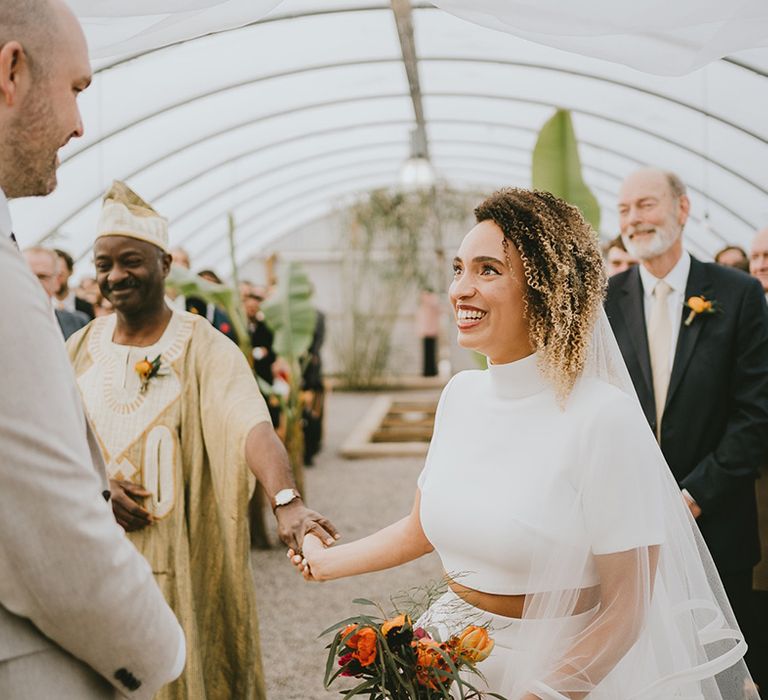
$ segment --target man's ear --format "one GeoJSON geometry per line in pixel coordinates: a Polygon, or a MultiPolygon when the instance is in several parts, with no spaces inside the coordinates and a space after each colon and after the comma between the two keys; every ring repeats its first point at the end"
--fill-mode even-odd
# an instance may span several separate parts
{"type": "Polygon", "coordinates": [[[11,107],[18,101],[19,80],[24,71],[28,69],[28,62],[23,48],[18,41],[9,41],[0,48],[0,99],[6,106],[11,107]]]}
{"type": "Polygon", "coordinates": [[[684,194],[679,197],[678,206],[678,223],[681,227],[685,225],[690,212],[690,200],[686,194],[684,194]]]}
{"type": "Polygon", "coordinates": [[[161,260],[161,268],[163,273],[163,277],[166,278],[170,271],[172,263],[172,256],[168,253],[162,253],[161,260]]]}

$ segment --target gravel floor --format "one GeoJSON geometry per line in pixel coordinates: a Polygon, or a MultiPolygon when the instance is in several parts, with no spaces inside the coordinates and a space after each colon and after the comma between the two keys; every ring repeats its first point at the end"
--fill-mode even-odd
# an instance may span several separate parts
{"type": "MultiPolygon", "coordinates": [[[[324,691],[322,684],[328,639],[318,639],[319,633],[332,624],[359,610],[351,602],[354,598],[363,597],[386,603],[391,594],[439,577],[441,571],[437,557],[433,554],[394,570],[320,584],[307,584],[292,568],[286,559],[284,546],[268,551],[254,551],[252,559],[254,578],[258,597],[263,659],[269,700],[309,700],[339,697],[337,690],[324,691]]],[[[337,455],[338,448],[374,399],[374,394],[333,393],[327,397],[324,449],[306,473],[308,504],[331,519],[342,533],[342,542],[357,539],[404,516],[411,508],[416,481],[424,459],[407,458],[356,460],[344,460],[337,455]]],[[[398,393],[398,398],[422,397],[424,393],[398,393]]]]}

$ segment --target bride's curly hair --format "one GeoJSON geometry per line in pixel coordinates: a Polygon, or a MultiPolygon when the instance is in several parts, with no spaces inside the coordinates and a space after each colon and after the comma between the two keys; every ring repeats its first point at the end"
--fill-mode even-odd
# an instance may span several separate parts
{"type": "Polygon", "coordinates": [[[596,234],[577,208],[547,192],[517,188],[504,188],[492,194],[474,210],[477,223],[490,220],[500,227],[504,235],[503,243],[506,252],[510,243],[515,247],[522,260],[526,282],[525,307],[531,343],[541,358],[541,372],[554,383],[559,400],[564,403],[584,367],[592,330],[599,314],[606,290],[606,277],[596,234]]]}

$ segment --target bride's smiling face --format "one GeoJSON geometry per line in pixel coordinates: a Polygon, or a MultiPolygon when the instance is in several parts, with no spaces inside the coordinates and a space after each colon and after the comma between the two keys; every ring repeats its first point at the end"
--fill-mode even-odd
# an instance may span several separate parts
{"type": "Polygon", "coordinates": [[[496,223],[487,219],[477,225],[464,237],[453,263],[454,277],[449,291],[458,330],[458,342],[461,346],[484,354],[495,364],[511,362],[531,354],[532,350],[524,307],[526,285],[522,261],[515,247],[509,242],[504,250],[502,231],[496,223]]]}

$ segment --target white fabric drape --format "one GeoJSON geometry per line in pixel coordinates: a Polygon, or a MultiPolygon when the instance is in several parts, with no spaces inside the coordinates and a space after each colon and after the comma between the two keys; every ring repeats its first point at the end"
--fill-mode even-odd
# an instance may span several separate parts
{"type": "Polygon", "coordinates": [[[583,0],[577,3],[570,0],[432,0],[435,5],[465,20],[552,47],[623,64],[646,72],[664,75],[681,75],[738,50],[768,46],[768,4],[763,0],[677,0],[670,2],[663,0],[583,0]]]}
{"type": "Polygon", "coordinates": [[[280,4],[280,0],[138,0],[70,0],[70,5],[81,21],[89,42],[90,53],[93,58],[117,57],[138,53],[180,41],[194,38],[213,32],[239,27],[262,18],[275,7],[280,4]]]}
{"type": "MultiPolygon", "coordinates": [[[[676,0],[672,4],[666,0],[583,0],[575,4],[572,0],[433,0],[434,5],[465,20],[552,47],[623,64],[646,72],[664,75],[680,75],[694,70],[713,60],[740,50],[768,46],[768,4],[763,0],[676,0]]],[[[85,27],[93,58],[124,56],[257,21],[281,4],[281,0],[151,0],[71,0],[71,5],[85,27]]]]}

